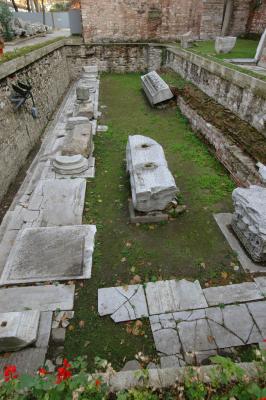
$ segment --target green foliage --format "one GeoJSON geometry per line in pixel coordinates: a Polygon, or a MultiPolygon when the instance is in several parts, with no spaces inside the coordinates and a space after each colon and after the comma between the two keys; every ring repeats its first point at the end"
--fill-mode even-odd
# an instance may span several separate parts
{"type": "Polygon", "coordinates": [[[68,11],[70,6],[70,2],[68,0],[67,2],[57,3],[52,4],[51,8],[50,9],[51,12],[61,12],[68,11]]]}
{"type": "Polygon", "coordinates": [[[3,29],[4,38],[7,40],[13,39],[12,38],[12,32],[10,28],[10,23],[12,19],[12,13],[9,9],[9,5],[2,1],[0,1],[0,24],[2,25],[3,29]]]}

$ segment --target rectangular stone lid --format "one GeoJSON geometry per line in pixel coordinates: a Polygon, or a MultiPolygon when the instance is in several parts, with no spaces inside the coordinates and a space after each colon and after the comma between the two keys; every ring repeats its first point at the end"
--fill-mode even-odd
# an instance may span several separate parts
{"type": "Polygon", "coordinates": [[[96,231],[96,227],[92,225],[79,225],[75,226],[36,228],[28,228],[22,231],[18,237],[5,266],[1,279],[1,284],[10,283],[39,282],[54,280],[80,279],[89,278],[91,274],[92,256],[94,245],[94,238],[96,231]]]}

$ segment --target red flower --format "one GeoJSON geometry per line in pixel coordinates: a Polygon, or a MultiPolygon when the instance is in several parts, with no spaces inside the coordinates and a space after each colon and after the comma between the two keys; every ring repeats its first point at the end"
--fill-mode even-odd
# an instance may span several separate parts
{"type": "Polygon", "coordinates": [[[4,378],[5,382],[9,382],[11,380],[18,378],[17,370],[15,365],[7,365],[4,369],[4,378]]]}
{"type": "Polygon", "coordinates": [[[266,339],[263,339],[263,342],[266,342],[266,339]]]}
{"type": "Polygon", "coordinates": [[[41,377],[42,377],[48,374],[48,371],[44,368],[39,368],[38,373],[41,377]]]}
{"type": "Polygon", "coordinates": [[[58,368],[57,372],[57,376],[56,383],[59,384],[63,381],[64,381],[70,378],[71,376],[72,378],[72,373],[68,369],[64,367],[59,367],[61,368],[58,368]]]}
{"type": "Polygon", "coordinates": [[[66,368],[71,368],[71,365],[66,358],[65,360],[64,358],[63,362],[63,366],[66,368]]]}
{"type": "Polygon", "coordinates": [[[101,381],[98,379],[96,379],[95,383],[96,387],[97,387],[101,385],[101,381]]]}

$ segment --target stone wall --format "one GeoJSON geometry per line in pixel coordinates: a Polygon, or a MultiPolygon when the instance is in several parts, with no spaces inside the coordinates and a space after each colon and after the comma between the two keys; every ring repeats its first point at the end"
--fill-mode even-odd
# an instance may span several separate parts
{"type": "MultiPolygon", "coordinates": [[[[181,35],[192,29],[195,36],[203,39],[212,38],[220,34],[223,22],[225,0],[153,0],[152,2],[149,0],[103,0],[96,2],[93,0],[81,0],[82,17],[83,25],[83,35],[86,43],[109,42],[127,42],[158,41],[162,42],[179,39],[181,35]]],[[[250,0],[235,0],[229,34],[233,34],[240,35],[246,33],[249,22],[252,26],[252,30],[262,34],[266,24],[265,10],[265,3],[257,9],[254,14],[250,12],[250,0]]]]}
{"type": "Polygon", "coordinates": [[[0,178],[0,199],[1,199],[25,162],[29,153],[40,138],[56,107],[62,96],[66,90],[70,82],[70,78],[64,47],[64,42],[56,43],[31,53],[28,55],[5,63],[0,66],[0,178]],[[34,119],[31,114],[31,107],[32,105],[30,99],[20,110],[15,111],[9,99],[11,92],[11,84],[16,82],[17,80],[28,81],[33,85],[33,94],[38,112],[38,118],[34,119]]]}
{"type": "Polygon", "coordinates": [[[264,0],[262,1],[262,5],[258,8],[254,9],[255,10],[251,13],[248,30],[251,33],[256,33],[260,34],[266,27],[266,1],[264,0]]]}
{"type": "Polygon", "coordinates": [[[99,70],[102,72],[114,72],[118,73],[139,72],[144,72],[148,70],[159,69],[162,65],[164,59],[163,54],[166,53],[166,48],[160,45],[138,44],[126,44],[121,44],[80,45],[70,45],[66,47],[66,54],[73,78],[79,76],[81,69],[83,65],[98,65],[99,70]]]}
{"type": "Polygon", "coordinates": [[[229,109],[245,121],[249,123],[261,132],[266,136],[266,127],[264,117],[266,121],[266,82],[229,68],[214,61],[202,57],[187,51],[172,47],[168,47],[165,66],[170,68],[186,79],[193,83],[204,92],[219,103],[229,109]]]}

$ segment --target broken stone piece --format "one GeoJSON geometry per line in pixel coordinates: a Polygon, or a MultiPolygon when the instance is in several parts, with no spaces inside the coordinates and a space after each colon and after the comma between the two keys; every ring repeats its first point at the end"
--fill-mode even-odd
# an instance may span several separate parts
{"type": "Polygon", "coordinates": [[[173,98],[173,94],[170,89],[166,82],[160,77],[156,71],[152,71],[145,75],[141,76],[142,84],[142,86],[151,104],[154,105],[163,102],[172,98],[173,98]]]}
{"type": "Polygon", "coordinates": [[[181,35],[180,39],[181,45],[182,48],[186,49],[192,46],[193,42],[193,35],[192,31],[190,31],[186,33],[182,35],[181,35]]]}
{"type": "Polygon", "coordinates": [[[79,101],[75,103],[73,114],[74,117],[85,117],[89,119],[93,119],[94,115],[94,106],[92,102],[90,101],[83,101],[81,102],[79,101]]]}
{"type": "Polygon", "coordinates": [[[37,336],[38,332],[40,316],[40,311],[22,311],[24,312],[1,313],[0,316],[0,352],[16,351],[26,347],[33,343],[37,340],[37,336]]]}
{"type": "Polygon", "coordinates": [[[66,130],[72,130],[76,125],[80,125],[89,123],[89,119],[86,117],[79,116],[75,117],[69,117],[66,124],[66,130]]]}
{"type": "Polygon", "coordinates": [[[228,36],[224,36],[226,37],[216,37],[215,44],[215,50],[217,54],[225,54],[230,52],[234,47],[236,43],[236,37],[228,36]]]}
{"type": "Polygon", "coordinates": [[[70,130],[66,136],[65,136],[61,153],[64,156],[82,155],[87,158],[91,155],[93,148],[93,140],[92,127],[90,123],[84,123],[75,126],[70,130]]]}
{"type": "MultiPolygon", "coordinates": [[[[266,166],[259,162],[256,164],[259,169],[259,174],[263,183],[266,184],[266,166]]],[[[265,117],[266,119],[266,116],[265,117]]]]}
{"type": "Polygon", "coordinates": [[[235,209],[232,220],[232,227],[236,235],[251,257],[256,262],[266,262],[266,188],[253,185],[248,188],[238,188],[234,190],[232,196],[235,209]]]}
{"type": "Polygon", "coordinates": [[[88,159],[79,154],[71,156],[67,156],[57,155],[53,161],[53,165],[55,172],[56,172],[63,175],[76,175],[81,173],[87,170],[89,166],[88,159]]]}
{"type": "Polygon", "coordinates": [[[165,210],[168,205],[173,201],[178,191],[173,177],[168,168],[163,149],[157,142],[150,138],[140,135],[136,135],[132,136],[129,136],[126,151],[127,165],[127,169],[130,175],[132,198],[133,205],[136,210],[143,212],[148,212],[160,210],[165,210]]]}
{"type": "Polygon", "coordinates": [[[97,65],[93,65],[91,66],[83,66],[82,71],[82,76],[85,78],[96,79],[98,75],[98,67],[97,65]]]}

